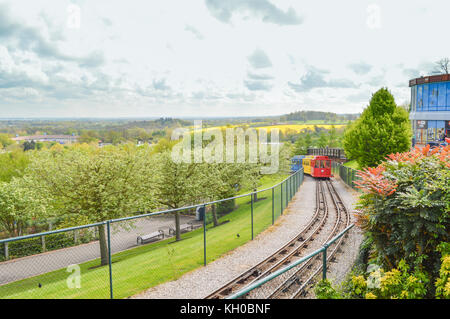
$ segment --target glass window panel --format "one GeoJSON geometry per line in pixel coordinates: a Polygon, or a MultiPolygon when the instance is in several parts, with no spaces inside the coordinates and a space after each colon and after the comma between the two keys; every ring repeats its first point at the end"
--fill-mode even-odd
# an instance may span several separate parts
{"type": "Polygon", "coordinates": [[[436,121],[428,121],[428,127],[427,140],[428,142],[436,140],[436,121]]]}
{"type": "Polygon", "coordinates": [[[447,88],[447,92],[446,105],[446,110],[450,110],[450,82],[447,82],[446,84],[447,88]]]}
{"type": "Polygon", "coordinates": [[[445,129],[445,121],[437,121],[436,125],[437,129],[436,135],[437,134],[436,138],[440,141],[444,141],[445,129]]]}
{"type": "Polygon", "coordinates": [[[438,84],[436,83],[434,83],[429,85],[429,98],[428,100],[429,110],[436,110],[438,93],[438,84]]]}
{"type": "Polygon", "coordinates": [[[428,110],[429,103],[428,99],[429,95],[429,86],[428,84],[424,84],[423,87],[423,92],[422,96],[423,104],[423,110],[426,111],[428,110]]]}
{"type": "Polygon", "coordinates": [[[447,88],[446,83],[440,83],[438,89],[438,106],[439,110],[445,110],[447,88]]]}
{"type": "Polygon", "coordinates": [[[417,86],[414,86],[412,89],[412,95],[411,99],[412,103],[412,112],[416,112],[417,106],[417,86]]]}
{"type": "Polygon", "coordinates": [[[420,111],[423,109],[423,86],[421,85],[420,84],[417,88],[417,110],[420,111]]]}

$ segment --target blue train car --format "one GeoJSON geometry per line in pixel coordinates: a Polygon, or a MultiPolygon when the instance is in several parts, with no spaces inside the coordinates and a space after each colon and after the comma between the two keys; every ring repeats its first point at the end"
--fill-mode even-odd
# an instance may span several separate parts
{"type": "Polygon", "coordinates": [[[291,163],[290,167],[292,172],[298,171],[301,167],[302,169],[302,161],[305,156],[303,155],[295,155],[295,156],[291,158],[291,163]]]}

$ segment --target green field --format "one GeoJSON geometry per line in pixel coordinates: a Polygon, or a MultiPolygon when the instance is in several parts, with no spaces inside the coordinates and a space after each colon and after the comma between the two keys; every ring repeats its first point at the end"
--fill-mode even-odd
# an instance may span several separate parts
{"type": "MultiPolygon", "coordinates": [[[[127,250],[113,255],[112,260],[112,267],[114,294],[114,298],[122,298],[130,296],[162,283],[176,279],[185,273],[203,265],[204,260],[203,249],[203,227],[192,232],[183,234],[181,241],[175,243],[173,238],[127,250]]],[[[98,267],[99,259],[79,264],[81,271],[81,288],[68,288],[67,279],[70,275],[65,268],[38,276],[0,286],[0,298],[109,298],[109,266],[98,267]]],[[[236,209],[218,220],[224,224],[214,227],[212,223],[207,225],[206,239],[207,245],[207,262],[213,261],[233,249],[251,240],[251,205],[249,197],[236,199],[236,209]]],[[[254,203],[254,237],[272,224],[272,190],[258,193],[258,201],[254,203]]],[[[270,177],[266,176],[263,180],[263,185],[260,189],[266,188],[275,184],[285,177],[270,177]]],[[[274,203],[275,207],[275,218],[280,215],[280,186],[275,189],[274,203]]]]}

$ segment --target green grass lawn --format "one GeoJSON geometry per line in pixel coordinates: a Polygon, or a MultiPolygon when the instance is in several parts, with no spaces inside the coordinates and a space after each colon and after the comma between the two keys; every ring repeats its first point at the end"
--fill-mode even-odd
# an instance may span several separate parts
{"type": "MultiPolygon", "coordinates": [[[[112,269],[114,293],[114,298],[122,298],[130,296],[162,283],[176,279],[187,272],[202,266],[204,261],[203,228],[182,235],[182,240],[176,243],[172,238],[120,252],[112,256],[112,269]]],[[[68,288],[67,280],[71,274],[64,269],[59,270],[23,280],[0,286],[0,298],[109,298],[109,266],[98,267],[99,259],[79,264],[81,277],[81,288],[68,288]]],[[[207,225],[206,237],[207,249],[207,262],[211,262],[233,249],[251,240],[251,208],[250,197],[236,199],[236,209],[227,215],[222,216],[219,220],[222,224],[216,227],[211,224],[207,225]]],[[[272,224],[272,190],[258,193],[258,201],[254,202],[253,217],[253,231],[254,237],[272,224]]],[[[285,176],[265,176],[260,189],[267,188],[282,180],[285,176]]],[[[281,207],[281,201],[280,186],[275,189],[274,203],[275,207],[275,218],[280,215],[281,207]]]]}
{"type": "Polygon", "coordinates": [[[344,162],[344,166],[359,170],[360,169],[359,165],[356,160],[352,160],[350,161],[349,161],[345,163],[344,162]]]}

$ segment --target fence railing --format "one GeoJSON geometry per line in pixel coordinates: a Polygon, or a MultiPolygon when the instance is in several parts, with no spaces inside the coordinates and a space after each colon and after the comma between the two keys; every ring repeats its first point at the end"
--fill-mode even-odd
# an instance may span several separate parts
{"type": "Polygon", "coordinates": [[[361,179],[355,174],[359,171],[346,166],[345,166],[340,163],[334,162],[332,162],[332,171],[333,175],[338,176],[349,186],[358,191],[360,190],[356,187],[355,181],[361,179]]]}
{"type": "Polygon", "coordinates": [[[230,296],[226,299],[236,299],[265,284],[277,277],[307,261],[317,255],[321,253],[323,254],[322,263],[322,279],[326,280],[327,268],[327,251],[328,247],[341,237],[347,233],[350,229],[354,227],[354,223],[350,225],[340,233],[333,238],[319,249],[315,250],[315,251],[285,267],[280,269],[261,279],[244,288],[230,296]]]}
{"type": "Polygon", "coordinates": [[[274,223],[284,210],[303,182],[303,170],[299,170],[281,182],[268,188],[230,198],[169,210],[109,220],[97,223],[0,240],[0,276],[0,299],[23,298],[121,298],[133,295],[164,282],[176,279],[184,273],[206,264],[250,240],[274,223]],[[180,228],[180,237],[177,241],[176,228],[180,228]]]}

